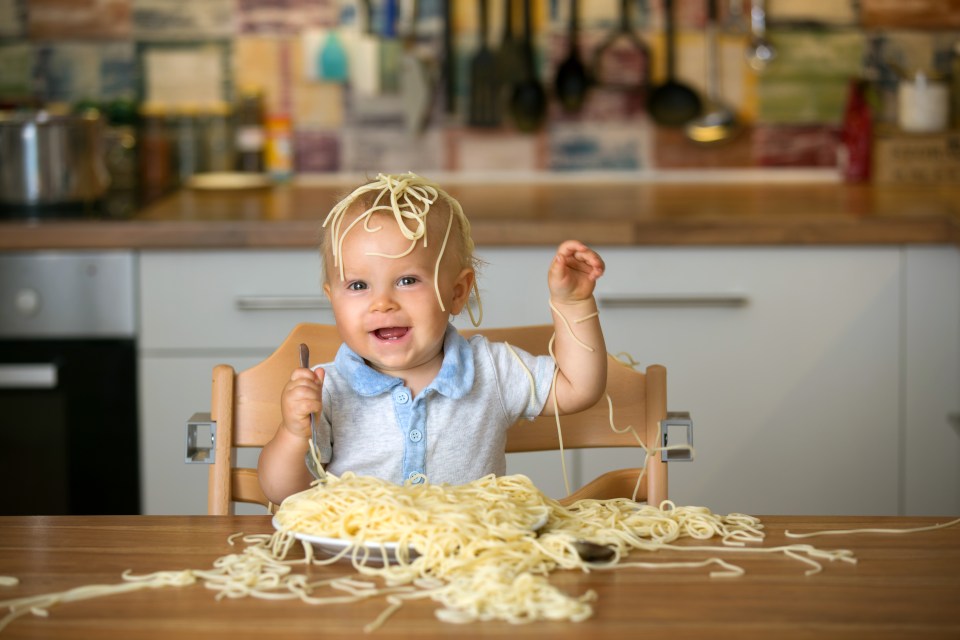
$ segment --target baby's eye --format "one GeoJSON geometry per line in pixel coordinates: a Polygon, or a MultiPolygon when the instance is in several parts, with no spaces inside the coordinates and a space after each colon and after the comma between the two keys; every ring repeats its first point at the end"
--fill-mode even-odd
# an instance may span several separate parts
{"type": "Polygon", "coordinates": [[[355,291],[365,290],[367,287],[366,283],[362,281],[353,281],[348,283],[346,287],[348,290],[355,291]]]}
{"type": "Polygon", "coordinates": [[[404,276],[399,278],[397,282],[398,286],[409,286],[417,283],[418,279],[414,276],[404,276]]]}

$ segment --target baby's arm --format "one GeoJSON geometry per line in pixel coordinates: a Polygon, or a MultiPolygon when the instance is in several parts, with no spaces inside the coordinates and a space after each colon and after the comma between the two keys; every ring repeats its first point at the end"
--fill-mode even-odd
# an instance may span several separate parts
{"type": "MultiPolygon", "coordinates": [[[[599,400],[606,386],[607,354],[593,293],[596,281],[604,273],[605,265],[599,255],[579,241],[570,240],[561,244],[548,272],[548,279],[555,330],[554,353],[559,371],[553,390],[561,414],[572,413],[586,409],[599,400]]],[[[541,412],[546,415],[554,415],[552,395],[541,412]]]]}
{"type": "Polygon", "coordinates": [[[308,451],[311,436],[310,415],[322,411],[322,385],[324,373],[321,368],[315,372],[306,368],[299,368],[294,370],[290,380],[284,387],[281,398],[281,408],[282,420],[273,438],[264,447],[258,460],[258,472],[260,485],[269,500],[277,505],[290,495],[308,488],[313,479],[305,463],[305,456],[308,451]]]}

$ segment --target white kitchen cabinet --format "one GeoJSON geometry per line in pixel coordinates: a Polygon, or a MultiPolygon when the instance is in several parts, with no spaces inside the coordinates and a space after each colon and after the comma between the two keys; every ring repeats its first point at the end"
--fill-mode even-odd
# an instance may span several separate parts
{"type": "MultiPolygon", "coordinates": [[[[678,503],[704,505],[721,512],[780,513],[896,513],[898,509],[901,254],[899,248],[845,249],[749,248],[715,249],[661,248],[600,248],[608,269],[597,288],[608,351],[629,353],[643,365],[663,363],[668,369],[668,410],[690,410],[695,424],[696,461],[670,465],[670,494],[678,503]]],[[[506,322],[525,307],[533,320],[547,320],[545,274],[552,250],[485,250],[484,284],[489,291],[486,315],[495,323],[506,322]]],[[[576,466],[579,483],[611,468],[638,464],[636,453],[625,449],[581,452],[576,466]]]]}
{"type": "Polygon", "coordinates": [[[960,254],[955,247],[910,247],[905,252],[905,302],[904,423],[902,433],[903,476],[905,511],[911,515],[955,515],[960,513],[960,254]]]}
{"type": "MultiPolygon", "coordinates": [[[[269,355],[299,321],[332,322],[332,315],[322,299],[318,255],[313,251],[144,251],[140,257],[140,299],[139,380],[141,403],[141,447],[142,509],[146,514],[179,514],[206,513],[207,465],[184,463],[185,421],[196,411],[209,411],[212,367],[220,363],[232,364],[238,371],[253,365],[269,355]]],[[[263,513],[262,508],[240,505],[239,513],[263,513]]],[[[256,452],[246,452],[244,463],[256,462],[256,452]]]]}

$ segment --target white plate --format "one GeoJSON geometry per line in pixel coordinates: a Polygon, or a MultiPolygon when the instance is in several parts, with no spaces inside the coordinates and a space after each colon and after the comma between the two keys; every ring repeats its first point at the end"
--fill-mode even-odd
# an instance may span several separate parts
{"type": "MultiPolygon", "coordinates": [[[[352,544],[352,541],[341,539],[294,532],[294,537],[298,540],[311,544],[317,552],[330,556],[335,556],[339,554],[352,544]]],[[[366,560],[366,564],[377,565],[388,564],[396,561],[396,554],[399,544],[395,542],[384,542],[382,543],[367,543],[361,546],[369,551],[369,555],[366,560]]],[[[550,516],[545,513],[541,519],[531,529],[535,531],[544,525],[550,516]]],[[[410,562],[420,555],[413,549],[409,549],[408,555],[410,562]]],[[[280,530],[280,525],[275,515],[271,521],[275,529],[280,530]]],[[[343,559],[350,560],[354,554],[352,550],[344,554],[343,559]]],[[[361,548],[357,553],[358,560],[362,561],[364,552],[361,548]]]]}
{"type": "MultiPolygon", "coordinates": [[[[345,539],[318,536],[302,533],[294,532],[294,537],[298,540],[311,544],[317,552],[330,556],[337,556],[353,543],[345,539]]],[[[366,560],[366,564],[379,565],[396,561],[396,554],[399,544],[395,542],[386,542],[382,543],[368,543],[364,545],[369,551],[369,556],[366,560]]],[[[411,549],[408,556],[412,560],[418,556],[415,550],[411,549]]],[[[280,527],[275,515],[272,522],[273,526],[279,531],[280,527]]],[[[353,551],[348,551],[342,559],[350,560],[353,555],[353,551]]],[[[357,550],[357,556],[359,560],[363,560],[364,550],[357,550]]]]}
{"type": "Polygon", "coordinates": [[[187,186],[194,189],[203,190],[229,190],[258,189],[270,187],[272,183],[268,175],[260,173],[230,172],[212,172],[195,174],[188,179],[187,186]]]}

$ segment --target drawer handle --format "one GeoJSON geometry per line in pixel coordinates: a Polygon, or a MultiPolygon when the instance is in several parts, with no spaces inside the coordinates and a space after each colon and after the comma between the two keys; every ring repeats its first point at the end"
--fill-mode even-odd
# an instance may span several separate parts
{"type": "Polygon", "coordinates": [[[55,364],[39,363],[35,364],[18,364],[0,365],[0,389],[56,389],[58,382],[58,371],[55,364]]]}
{"type": "Polygon", "coordinates": [[[247,311],[280,311],[303,310],[325,310],[332,309],[329,300],[323,296],[299,296],[287,295],[281,296],[253,295],[251,296],[238,296],[235,300],[235,305],[238,310],[247,311]]]}
{"type": "Polygon", "coordinates": [[[749,304],[749,297],[743,294],[727,294],[608,294],[598,296],[597,300],[599,307],[614,308],[685,308],[689,307],[734,308],[744,307],[749,304]]]}

